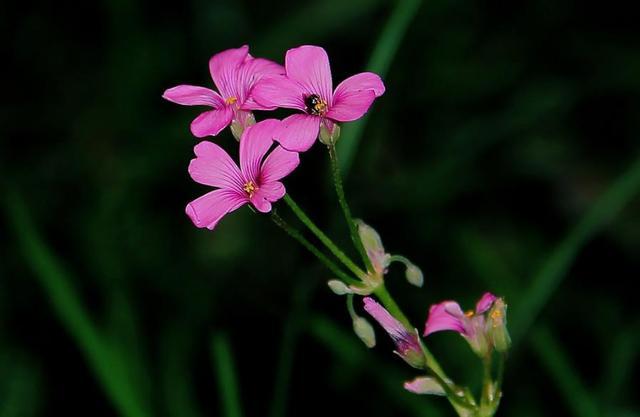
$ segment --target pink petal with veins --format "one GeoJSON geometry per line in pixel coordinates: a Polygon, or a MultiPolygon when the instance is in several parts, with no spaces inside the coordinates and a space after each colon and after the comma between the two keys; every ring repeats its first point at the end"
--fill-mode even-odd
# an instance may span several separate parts
{"type": "Polygon", "coordinates": [[[368,110],[376,97],[373,90],[364,90],[362,91],[355,91],[345,92],[335,96],[333,104],[325,116],[336,121],[344,122],[357,120],[363,116],[368,110]]]}
{"type": "Polygon", "coordinates": [[[183,105],[203,105],[217,108],[224,107],[225,103],[218,93],[214,91],[204,87],[188,85],[180,85],[166,90],[162,97],[169,101],[183,105]]]}
{"type": "Polygon", "coordinates": [[[240,169],[227,153],[219,146],[211,142],[206,141],[202,141],[193,148],[197,158],[192,159],[189,165],[188,171],[193,180],[201,184],[222,188],[232,189],[241,192],[244,181],[240,169]]]}
{"type": "Polygon", "coordinates": [[[303,114],[294,114],[284,119],[278,132],[276,133],[275,140],[279,142],[282,147],[290,151],[303,152],[309,149],[318,137],[321,117],[303,114]]]}
{"type": "Polygon", "coordinates": [[[248,202],[246,197],[233,190],[225,189],[217,189],[206,194],[189,203],[186,207],[186,213],[191,219],[195,226],[202,228],[205,227],[211,230],[214,229],[217,224],[224,215],[235,210],[248,202]]]}
{"type": "Polygon", "coordinates": [[[261,173],[261,182],[266,183],[279,180],[291,173],[299,164],[300,160],[297,152],[288,151],[280,146],[277,146],[267,157],[262,164],[261,173]]]}
{"type": "Polygon", "coordinates": [[[226,50],[214,55],[209,62],[209,68],[211,76],[222,97],[225,99],[232,97],[238,98],[240,90],[238,87],[238,74],[240,65],[243,64],[248,54],[249,47],[245,45],[239,48],[231,49],[226,50]]]}
{"type": "Polygon", "coordinates": [[[332,79],[328,56],[325,50],[320,47],[309,45],[304,45],[299,47],[288,50],[286,54],[285,61],[286,74],[288,78],[298,82],[303,88],[307,94],[314,94],[318,95],[329,104],[332,102],[333,92],[332,79]]]}
{"type": "Polygon", "coordinates": [[[425,327],[423,335],[426,336],[435,332],[451,330],[461,334],[466,335],[466,327],[465,322],[466,318],[459,305],[459,304],[453,301],[445,301],[438,304],[432,305],[429,311],[429,315],[425,327]]]}
{"type": "Polygon", "coordinates": [[[232,122],[233,115],[233,111],[230,107],[226,106],[221,108],[203,112],[191,122],[191,131],[193,135],[199,138],[210,136],[215,136],[232,122]]]}
{"type": "Polygon", "coordinates": [[[264,106],[254,100],[253,95],[253,89],[264,77],[283,76],[285,71],[283,66],[269,60],[260,58],[251,58],[241,65],[238,77],[242,90],[239,95],[238,100],[242,103],[240,108],[243,110],[273,110],[278,106],[264,106]]]}
{"type": "Polygon", "coordinates": [[[240,167],[246,179],[252,181],[257,184],[260,177],[260,173],[263,159],[267,152],[273,144],[273,138],[281,123],[278,119],[268,119],[246,128],[240,140],[240,167]]]}
{"type": "Polygon", "coordinates": [[[306,107],[304,101],[304,97],[306,93],[302,86],[298,83],[284,76],[265,76],[255,86],[252,91],[252,97],[259,105],[270,108],[277,107],[290,108],[305,111],[306,107]]]}
{"type": "Polygon", "coordinates": [[[385,87],[383,81],[377,74],[370,72],[363,72],[350,77],[341,82],[336,88],[334,92],[334,101],[337,95],[342,94],[369,90],[373,91],[376,97],[379,97],[385,93],[385,87]]]}
{"type": "Polygon", "coordinates": [[[257,191],[250,198],[252,205],[259,211],[265,213],[271,211],[271,203],[281,199],[285,195],[286,191],[284,185],[280,182],[277,181],[268,183],[261,184],[257,191]]]}

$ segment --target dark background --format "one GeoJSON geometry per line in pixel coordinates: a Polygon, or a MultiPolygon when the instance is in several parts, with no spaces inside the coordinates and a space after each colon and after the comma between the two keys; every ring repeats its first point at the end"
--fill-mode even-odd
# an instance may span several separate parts
{"type": "MultiPolygon", "coordinates": [[[[433,0],[392,2],[380,0],[168,2],[119,0],[92,2],[20,2],[0,5],[0,22],[4,35],[0,163],[0,416],[240,416],[235,396],[245,416],[357,415],[382,416],[452,416],[445,399],[414,396],[402,390],[401,382],[416,375],[391,353],[393,346],[380,329],[377,348],[369,352],[353,334],[343,299],[326,290],[329,273],[269,221],[245,208],[224,219],[214,232],[194,228],[184,213],[184,205],[207,190],[191,181],[186,170],[195,142],[187,127],[200,109],[176,106],[161,99],[163,89],[182,83],[211,86],[206,61],[218,51],[248,43],[252,54],[282,61],[286,49],[307,43],[322,45],[329,53],[335,83],[366,68],[382,74],[388,91],[374,105],[366,122],[344,126],[340,147],[352,211],[380,231],[387,250],[412,258],[426,273],[422,290],[405,284],[401,267],[392,267],[388,285],[415,324],[422,327],[430,303],[456,298],[469,308],[485,289],[507,297],[514,345],[507,364],[504,400],[498,416],[638,416],[638,354],[640,323],[634,286],[640,270],[640,152],[640,37],[637,17],[625,2],[536,1],[518,2],[433,0]]],[[[331,187],[325,148],[316,144],[286,183],[289,193],[345,248],[349,240],[331,187]]],[[[480,370],[464,342],[450,333],[430,337],[432,348],[459,383],[477,384],[480,370]]],[[[214,140],[231,150],[236,144],[227,130],[214,140]]]]}

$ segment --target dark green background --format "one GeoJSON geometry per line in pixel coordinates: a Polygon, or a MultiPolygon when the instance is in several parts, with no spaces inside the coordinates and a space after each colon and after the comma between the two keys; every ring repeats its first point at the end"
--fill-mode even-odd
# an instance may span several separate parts
{"type": "MultiPolygon", "coordinates": [[[[387,275],[390,288],[413,321],[421,327],[430,304],[450,297],[470,306],[485,289],[507,297],[514,347],[508,361],[501,416],[638,416],[638,355],[640,323],[634,286],[640,270],[640,146],[640,39],[637,20],[625,2],[533,1],[526,2],[411,0],[396,2],[370,0],[174,2],[120,0],[95,2],[22,2],[1,5],[0,20],[4,38],[0,158],[0,417],[71,416],[244,416],[452,416],[444,399],[413,396],[403,391],[400,383],[416,374],[392,354],[392,343],[378,330],[378,347],[369,352],[351,332],[344,301],[325,289],[329,273],[269,221],[245,208],[224,219],[215,232],[196,229],[184,214],[184,204],[207,190],[191,181],[186,171],[195,141],[187,127],[200,109],[176,106],[161,99],[163,89],[182,83],[211,86],[206,63],[213,53],[248,42],[254,55],[282,61],[286,49],[305,43],[319,44],[329,52],[335,83],[366,68],[382,74],[388,91],[374,105],[365,124],[344,126],[340,150],[347,176],[345,185],[354,213],[378,229],[388,250],[411,258],[425,271],[425,288],[408,287],[398,266],[387,275]]],[[[319,144],[302,156],[302,164],[286,182],[289,193],[341,244],[349,243],[331,187],[326,152],[319,144]]],[[[428,340],[456,380],[472,384],[480,377],[477,363],[456,335],[438,334],[428,340]]],[[[228,130],[214,140],[231,150],[236,146],[228,130]]]]}

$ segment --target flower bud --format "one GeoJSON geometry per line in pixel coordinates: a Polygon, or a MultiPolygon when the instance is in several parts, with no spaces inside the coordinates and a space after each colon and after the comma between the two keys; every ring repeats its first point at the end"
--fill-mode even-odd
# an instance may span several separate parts
{"type": "Polygon", "coordinates": [[[385,308],[369,297],[364,297],[364,310],[368,313],[380,324],[389,335],[393,341],[396,347],[395,353],[411,366],[418,369],[425,369],[426,365],[424,354],[417,332],[411,332],[398,320],[389,313],[385,308]]]}
{"type": "Polygon", "coordinates": [[[393,352],[401,357],[405,362],[414,368],[419,369],[426,369],[426,362],[422,351],[419,346],[419,342],[416,335],[412,335],[413,340],[396,342],[397,350],[393,352]]]}
{"type": "Polygon", "coordinates": [[[232,122],[230,126],[231,131],[236,140],[239,141],[245,129],[250,126],[255,124],[256,122],[255,118],[252,112],[242,111],[238,111],[232,122]]]}
{"type": "Polygon", "coordinates": [[[360,220],[356,220],[357,228],[359,236],[375,271],[378,275],[383,275],[390,263],[390,255],[385,252],[380,236],[372,227],[360,220]]]}
{"type": "Polygon", "coordinates": [[[331,290],[333,292],[337,295],[343,295],[347,294],[352,293],[352,292],[347,285],[343,282],[339,280],[330,280],[327,284],[331,290]]]}
{"type": "Polygon", "coordinates": [[[340,127],[337,123],[331,122],[327,122],[331,124],[324,122],[321,123],[319,137],[320,142],[328,146],[335,145],[340,137],[340,131],[341,131],[340,127]]]}
{"type": "Polygon", "coordinates": [[[405,382],[403,387],[408,391],[417,394],[427,394],[444,396],[446,393],[442,386],[434,378],[430,377],[416,377],[414,380],[405,382]]]}
{"type": "Polygon", "coordinates": [[[422,287],[424,280],[423,274],[421,270],[416,265],[412,263],[406,266],[405,274],[407,281],[411,284],[418,287],[422,287]]]}
{"type": "Polygon", "coordinates": [[[353,328],[355,333],[363,342],[368,348],[372,348],[376,345],[376,341],[374,329],[368,321],[362,317],[356,316],[353,321],[353,328]]]}
{"type": "Polygon", "coordinates": [[[507,328],[506,312],[507,307],[502,298],[498,298],[493,304],[488,316],[487,325],[487,333],[495,349],[499,352],[503,353],[507,351],[512,343],[507,328]]]}

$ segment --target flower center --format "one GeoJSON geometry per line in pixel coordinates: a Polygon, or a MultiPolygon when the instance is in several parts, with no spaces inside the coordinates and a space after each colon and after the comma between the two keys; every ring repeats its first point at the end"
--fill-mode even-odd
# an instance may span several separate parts
{"type": "Polygon", "coordinates": [[[305,97],[304,101],[306,108],[307,113],[318,116],[323,116],[327,113],[328,107],[326,101],[322,100],[318,95],[314,94],[305,97]]]}
{"type": "Polygon", "coordinates": [[[254,195],[255,191],[257,191],[258,187],[257,186],[254,182],[250,180],[251,181],[246,182],[243,186],[244,191],[247,193],[250,198],[254,195]]]}
{"type": "Polygon", "coordinates": [[[236,103],[238,99],[235,97],[228,97],[225,101],[225,102],[227,105],[231,105],[236,103]]]}

